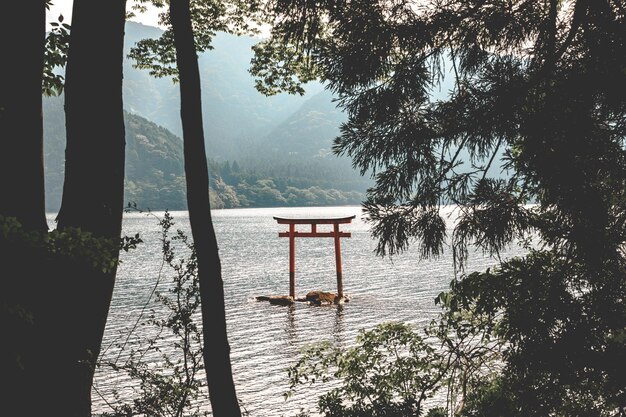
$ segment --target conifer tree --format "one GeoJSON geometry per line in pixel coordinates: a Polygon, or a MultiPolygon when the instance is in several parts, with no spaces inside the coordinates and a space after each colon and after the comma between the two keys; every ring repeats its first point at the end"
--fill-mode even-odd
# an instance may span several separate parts
{"type": "Polygon", "coordinates": [[[259,78],[258,87],[268,94],[283,90],[301,92],[300,83],[317,77],[325,82],[349,116],[333,146],[336,153],[350,155],[357,170],[374,172],[376,182],[363,205],[381,254],[395,255],[416,244],[422,257],[440,256],[449,242],[460,278],[453,283],[448,309],[470,309],[492,316],[494,333],[506,342],[505,366],[496,385],[513,407],[523,416],[568,415],[617,416],[625,403],[624,332],[626,325],[625,193],[626,175],[626,10],[621,0],[534,1],[450,1],[278,0],[270,2],[275,22],[272,37],[258,46],[253,70],[259,78]],[[517,242],[528,245],[529,255],[521,260],[503,261],[496,269],[482,273],[463,273],[472,245],[495,257],[517,242]],[[456,220],[449,230],[440,208],[454,204],[456,220]]]}

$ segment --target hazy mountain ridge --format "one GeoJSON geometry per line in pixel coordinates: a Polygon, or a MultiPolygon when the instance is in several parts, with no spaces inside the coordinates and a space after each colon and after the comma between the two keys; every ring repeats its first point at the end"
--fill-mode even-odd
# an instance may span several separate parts
{"type": "MultiPolygon", "coordinates": [[[[212,190],[210,194],[213,208],[259,207],[266,206],[337,205],[358,204],[364,195],[333,179],[333,173],[329,170],[323,176],[316,175],[318,166],[307,163],[299,165],[285,165],[286,168],[258,170],[233,162],[208,159],[212,190]]],[[[182,140],[168,130],[140,116],[125,112],[126,142],[125,185],[124,202],[137,204],[138,208],[158,210],[186,210],[186,189],[182,140]]],[[[49,212],[59,211],[64,177],[65,121],[63,107],[63,97],[45,97],[44,102],[44,154],[46,181],[46,205],[49,212]]]]}
{"type": "Polygon", "coordinates": [[[333,96],[329,91],[325,90],[314,95],[301,105],[297,110],[260,140],[259,145],[272,152],[279,152],[293,155],[297,154],[313,156],[321,156],[329,154],[332,146],[332,140],[340,134],[339,126],[347,119],[345,114],[333,102],[333,96]]]}
{"type": "MultiPolygon", "coordinates": [[[[252,57],[251,47],[259,40],[247,37],[240,37],[218,32],[213,41],[214,49],[200,54],[198,61],[201,75],[202,89],[203,116],[208,154],[212,157],[226,159],[240,158],[243,147],[250,147],[299,108],[309,97],[282,94],[268,98],[255,90],[253,79],[247,71],[252,57]]],[[[138,114],[167,128],[178,136],[182,135],[179,113],[180,102],[178,88],[170,78],[155,79],[146,71],[133,68],[133,62],[127,58],[124,65],[124,106],[128,111],[138,114]]],[[[125,47],[126,54],[137,41],[149,37],[157,37],[163,32],[159,29],[128,21],[126,26],[125,47]]],[[[320,85],[312,85],[310,89],[314,92],[322,90],[320,85]]]]}

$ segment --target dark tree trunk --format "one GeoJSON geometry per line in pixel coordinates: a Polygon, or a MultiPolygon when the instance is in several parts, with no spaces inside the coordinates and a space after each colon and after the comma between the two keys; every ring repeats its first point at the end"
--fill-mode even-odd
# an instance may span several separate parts
{"type": "Polygon", "coordinates": [[[204,347],[204,359],[211,403],[213,412],[216,417],[237,417],[241,415],[233,381],[230,359],[230,349],[227,337],[223,284],[217,243],[210,212],[208,171],[205,150],[202,120],[200,79],[191,21],[189,0],[170,0],[170,14],[175,44],[180,83],[182,120],[188,207],[193,238],[197,254],[202,308],[204,347]]]}
{"type": "MultiPolygon", "coordinates": [[[[17,219],[27,231],[47,232],[47,225],[45,215],[43,163],[42,88],[42,82],[45,36],[45,2],[41,0],[4,1],[1,10],[5,21],[0,27],[0,49],[2,56],[0,73],[0,215],[17,219]],[[9,24],[10,20],[19,24],[9,24]]],[[[42,267],[42,254],[30,245],[17,242],[4,238],[4,234],[0,232],[0,338],[0,377],[2,414],[19,417],[36,415],[33,403],[33,392],[39,392],[39,385],[35,380],[39,369],[35,360],[39,355],[35,330],[33,308],[37,302],[37,283],[42,267]]]]}
{"type": "Polygon", "coordinates": [[[87,0],[74,0],[73,19],[66,74],[65,101],[67,140],[63,196],[58,218],[58,227],[79,227],[98,236],[120,238],[123,204],[124,157],[125,143],[122,101],[122,82],[123,44],[126,0],[113,0],[106,3],[106,7],[94,7],[98,4],[87,0]]]}
{"type": "Polygon", "coordinates": [[[2,6],[2,14],[5,20],[12,20],[20,23],[14,26],[5,22],[0,26],[0,44],[3,58],[0,71],[0,138],[2,149],[0,153],[0,214],[17,218],[27,230],[47,230],[44,197],[42,105],[42,80],[45,37],[45,2],[41,0],[5,1],[2,6]]]}
{"type": "MultiPolygon", "coordinates": [[[[65,101],[67,140],[63,197],[58,219],[59,230],[74,227],[91,233],[95,236],[119,241],[122,223],[125,140],[122,100],[122,77],[125,0],[113,0],[102,3],[85,0],[74,0],[70,45],[66,72],[65,101]]],[[[91,391],[95,363],[99,353],[113,290],[116,270],[104,272],[81,260],[63,262],[59,267],[58,279],[54,290],[58,297],[55,313],[50,316],[50,328],[59,342],[56,346],[57,366],[62,368],[65,376],[64,386],[53,390],[51,400],[57,409],[50,410],[49,415],[91,416],[91,391]]],[[[118,259],[117,247],[107,254],[113,259],[118,259]]]]}

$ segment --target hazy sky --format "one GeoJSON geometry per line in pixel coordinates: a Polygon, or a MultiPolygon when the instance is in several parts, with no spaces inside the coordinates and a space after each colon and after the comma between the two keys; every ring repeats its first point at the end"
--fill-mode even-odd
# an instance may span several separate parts
{"type": "MultiPolygon", "coordinates": [[[[65,22],[71,22],[72,0],[53,0],[53,4],[47,14],[47,22],[56,21],[59,15],[62,14],[65,22]]],[[[158,21],[157,12],[155,9],[150,9],[147,13],[137,16],[131,20],[143,23],[147,25],[156,26],[158,21]]],[[[132,1],[128,0],[127,2],[128,6],[132,5],[132,1]]],[[[24,1],[22,0],[14,0],[17,1],[24,1]]]]}

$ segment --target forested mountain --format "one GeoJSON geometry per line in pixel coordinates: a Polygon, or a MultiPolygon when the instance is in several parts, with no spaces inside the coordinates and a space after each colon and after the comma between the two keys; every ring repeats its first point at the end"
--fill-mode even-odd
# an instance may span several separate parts
{"type": "MultiPolygon", "coordinates": [[[[319,171],[320,163],[310,162],[278,164],[274,166],[265,164],[209,159],[213,208],[224,208],[270,206],[330,205],[357,204],[361,201],[362,193],[357,191],[358,185],[340,179],[343,174],[341,169],[333,171],[333,164],[329,162],[326,171],[319,171]]],[[[182,148],[182,141],[168,130],[140,116],[125,112],[126,134],[126,159],[125,202],[135,202],[141,209],[186,209],[186,203],[182,148]]],[[[60,206],[63,182],[63,167],[65,143],[65,127],[63,109],[63,97],[44,98],[44,110],[46,194],[47,211],[57,211],[60,206]]]]}
{"type": "MultiPolygon", "coordinates": [[[[162,208],[179,209],[185,206],[182,146],[181,140],[166,129],[138,116],[125,112],[126,134],[126,180],[125,201],[135,201],[141,204],[142,208],[162,208]]],[[[48,211],[57,211],[60,205],[64,177],[65,123],[63,109],[63,97],[44,98],[44,157],[46,180],[46,206],[48,211]]]]}
{"type": "MultiPolygon", "coordinates": [[[[327,91],[318,83],[310,83],[304,96],[283,94],[267,97],[255,90],[253,79],[248,70],[252,56],[251,48],[259,39],[218,33],[213,40],[213,49],[199,55],[199,66],[201,73],[205,138],[209,158],[223,161],[232,160],[246,161],[247,166],[263,171],[269,168],[286,172],[291,164],[304,168],[309,167],[316,175],[318,180],[348,191],[364,191],[372,182],[361,177],[352,168],[348,159],[341,160],[330,153],[332,141],[339,133],[339,126],[345,119],[343,112],[336,107],[331,93],[327,91]],[[320,173],[330,174],[323,178],[320,173]]],[[[124,103],[126,110],[144,117],[168,129],[179,137],[181,133],[178,88],[169,78],[154,79],[147,71],[133,68],[133,62],[127,58],[125,63],[124,90],[124,103]]],[[[125,42],[126,53],[139,40],[149,37],[157,37],[162,33],[160,29],[133,22],[127,22],[125,42]]]]}
{"type": "MultiPolygon", "coordinates": [[[[348,158],[339,158],[331,153],[332,140],[339,134],[339,126],[346,118],[332,101],[332,95],[318,84],[311,85],[304,97],[282,94],[269,98],[255,91],[253,78],[247,73],[252,53],[250,47],[258,40],[219,33],[214,40],[214,49],[199,55],[206,143],[214,193],[214,207],[351,204],[358,204],[370,181],[354,171],[348,158]]],[[[153,78],[147,71],[133,68],[133,62],[127,58],[124,64],[124,98],[127,148],[125,200],[136,202],[141,208],[162,209],[182,209],[186,208],[182,152],[179,89],[169,78],[153,78]]],[[[46,190],[47,210],[58,210],[62,193],[65,134],[62,96],[44,99],[46,190]]],[[[126,54],[139,39],[160,36],[161,29],[127,21],[125,43],[126,54]]]]}

